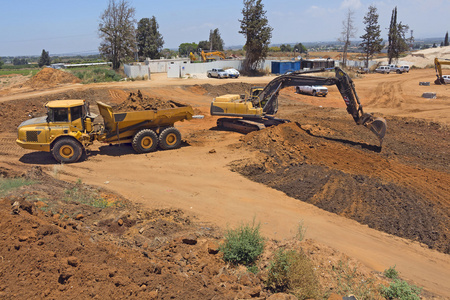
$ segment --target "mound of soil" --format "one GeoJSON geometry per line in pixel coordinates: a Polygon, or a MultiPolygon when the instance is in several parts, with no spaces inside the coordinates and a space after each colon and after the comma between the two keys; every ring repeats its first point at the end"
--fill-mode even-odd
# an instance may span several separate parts
{"type": "MultiPolygon", "coordinates": [[[[267,268],[279,248],[301,250],[309,257],[320,273],[320,282],[324,293],[336,292],[341,271],[355,270],[353,275],[356,280],[370,281],[374,287],[385,282],[379,275],[368,270],[358,262],[334,250],[310,240],[286,240],[282,242],[267,241],[265,251],[258,262],[259,274],[255,275],[243,267],[226,264],[218,250],[222,235],[218,230],[206,224],[197,224],[180,210],[170,209],[147,211],[110,192],[81,183],[69,183],[58,180],[48,175],[38,166],[28,170],[23,176],[34,183],[11,192],[0,200],[0,252],[2,260],[0,267],[0,295],[1,299],[36,298],[64,299],[73,298],[116,299],[121,298],[136,299],[271,299],[272,292],[266,289],[264,282],[267,278],[267,268]],[[67,194],[75,191],[87,195],[100,195],[110,203],[110,207],[102,208],[89,206],[80,201],[67,201],[67,194]]],[[[4,177],[18,175],[16,171],[2,168],[0,172],[4,177]]]]}
{"type": "Polygon", "coordinates": [[[82,81],[75,76],[69,73],[64,71],[51,68],[44,68],[34,76],[23,84],[23,87],[40,88],[46,88],[55,86],[59,84],[79,83],[82,81]]]}
{"type": "Polygon", "coordinates": [[[123,112],[133,110],[131,111],[146,110],[151,110],[164,109],[175,108],[179,106],[176,102],[170,100],[168,101],[163,100],[142,95],[139,89],[137,93],[131,92],[126,100],[114,107],[115,111],[123,112]]]}
{"type": "Polygon", "coordinates": [[[191,88],[195,89],[199,89],[197,88],[199,87],[204,90],[207,94],[213,96],[211,97],[216,97],[221,95],[230,94],[244,94],[249,93],[252,86],[251,84],[242,82],[234,82],[232,83],[228,83],[221,85],[213,85],[209,84],[195,85],[191,88]]]}
{"type": "MultiPolygon", "coordinates": [[[[450,250],[448,242],[450,235],[450,206],[448,202],[448,187],[450,183],[450,176],[445,172],[411,166],[383,158],[380,154],[369,149],[360,150],[356,144],[345,145],[341,140],[326,137],[332,130],[314,125],[300,125],[296,123],[289,123],[252,133],[242,137],[242,147],[250,147],[262,153],[256,162],[236,162],[233,168],[253,180],[285,192],[289,196],[313,204],[323,209],[355,220],[378,230],[423,243],[429,247],[448,254],[450,250]]],[[[437,134],[435,138],[439,138],[441,134],[437,134]]]]}

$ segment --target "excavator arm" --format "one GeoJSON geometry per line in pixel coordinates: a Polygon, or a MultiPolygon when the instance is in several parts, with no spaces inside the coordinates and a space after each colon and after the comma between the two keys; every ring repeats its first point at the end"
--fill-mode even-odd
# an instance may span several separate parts
{"type": "Polygon", "coordinates": [[[381,145],[387,129],[386,121],[382,118],[374,118],[371,114],[362,112],[364,111],[357,95],[353,81],[342,69],[335,67],[335,77],[329,77],[309,76],[303,74],[322,72],[330,69],[317,69],[305,71],[299,71],[279,76],[270,82],[261,92],[258,98],[253,100],[253,105],[263,107],[264,114],[273,115],[278,111],[278,94],[280,90],[288,86],[311,85],[336,85],[347,107],[347,112],[351,114],[356,124],[364,126],[373,132],[378,138],[381,145]]]}

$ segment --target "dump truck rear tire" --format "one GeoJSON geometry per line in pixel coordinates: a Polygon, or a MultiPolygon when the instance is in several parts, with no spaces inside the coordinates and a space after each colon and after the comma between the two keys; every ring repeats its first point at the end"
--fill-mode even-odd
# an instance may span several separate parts
{"type": "Polygon", "coordinates": [[[83,149],[80,143],[75,140],[71,138],[62,138],[57,141],[54,145],[52,149],[52,154],[56,161],[60,163],[72,163],[78,161],[82,154],[83,149]]]}
{"type": "Polygon", "coordinates": [[[132,143],[132,146],[134,150],[138,153],[147,153],[152,152],[156,150],[158,145],[158,138],[156,134],[153,130],[149,129],[145,129],[140,131],[134,136],[132,143]]]}
{"type": "Polygon", "coordinates": [[[181,134],[178,129],[177,129],[173,127],[171,127],[164,129],[160,134],[159,138],[159,142],[161,149],[166,150],[179,148],[181,145],[181,134]]]}

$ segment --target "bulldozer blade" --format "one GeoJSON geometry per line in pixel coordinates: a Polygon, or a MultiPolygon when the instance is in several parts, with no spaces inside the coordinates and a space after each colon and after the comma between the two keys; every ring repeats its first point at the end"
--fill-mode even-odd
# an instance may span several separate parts
{"type": "Polygon", "coordinates": [[[374,120],[365,124],[365,126],[373,132],[378,138],[380,142],[380,148],[382,145],[383,139],[386,133],[387,128],[387,124],[385,119],[383,118],[375,118],[374,120]]]}

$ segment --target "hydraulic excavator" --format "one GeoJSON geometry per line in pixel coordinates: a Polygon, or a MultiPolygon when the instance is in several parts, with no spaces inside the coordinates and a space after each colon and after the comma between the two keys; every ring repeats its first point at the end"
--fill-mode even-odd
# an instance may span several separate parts
{"type": "Polygon", "coordinates": [[[450,60],[446,59],[445,60],[441,59],[435,58],[434,62],[435,66],[436,73],[437,79],[435,80],[435,84],[439,85],[444,84],[446,84],[444,78],[443,79],[442,69],[441,65],[450,65],[450,60]]]}
{"type": "Polygon", "coordinates": [[[205,52],[202,50],[200,55],[201,55],[203,61],[206,62],[210,60],[215,60],[218,58],[222,59],[226,59],[226,57],[224,53],[220,51],[205,52]]]}
{"type": "Polygon", "coordinates": [[[347,107],[347,112],[351,114],[356,124],[365,126],[377,136],[380,142],[380,148],[386,132],[387,127],[385,119],[381,118],[375,118],[370,114],[364,112],[361,104],[357,95],[353,81],[341,68],[334,67],[335,77],[330,77],[308,76],[308,73],[326,72],[333,69],[316,69],[305,71],[298,71],[276,77],[263,88],[257,89],[252,89],[250,97],[229,94],[217,97],[212,101],[210,111],[211,115],[226,116],[217,120],[217,127],[229,129],[245,133],[288,122],[288,120],[273,117],[278,112],[278,95],[280,90],[286,87],[292,86],[309,85],[336,85],[347,107]]]}

